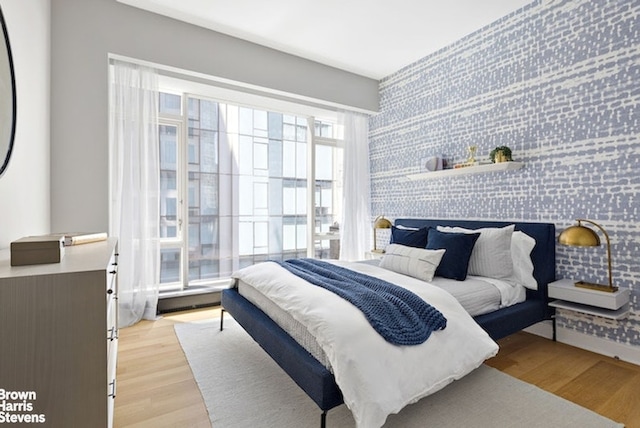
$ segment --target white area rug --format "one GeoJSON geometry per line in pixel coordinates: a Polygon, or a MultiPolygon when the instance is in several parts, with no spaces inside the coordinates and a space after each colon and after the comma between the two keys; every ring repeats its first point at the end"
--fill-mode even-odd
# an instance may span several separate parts
{"type": "MultiPolygon", "coordinates": [[[[219,332],[219,319],[192,323],[176,324],[175,329],[202,394],[214,428],[242,428],[271,427],[286,428],[319,427],[321,412],[317,406],[230,316],[226,315],[224,331],[219,332]]],[[[404,408],[399,414],[391,415],[384,426],[401,428],[448,427],[501,428],[510,427],[543,428],[554,427],[599,428],[623,426],[593,412],[487,366],[482,366],[469,375],[438,392],[404,408]]],[[[348,409],[343,405],[328,411],[327,428],[355,427],[355,423],[348,409]]]]}

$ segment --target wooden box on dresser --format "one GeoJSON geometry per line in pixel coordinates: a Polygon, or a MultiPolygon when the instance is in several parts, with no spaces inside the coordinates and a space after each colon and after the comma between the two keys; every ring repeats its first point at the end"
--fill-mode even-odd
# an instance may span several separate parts
{"type": "Polygon", "coordinates": [[[113,418],[117,351],[117,239],[111,238],[105,241],[67,247],[61,263],[11,267],[9,249],[0,253],[0,422],[25,421],[40,422],[31,426],[64,427],[111,427],[113,418]]]}

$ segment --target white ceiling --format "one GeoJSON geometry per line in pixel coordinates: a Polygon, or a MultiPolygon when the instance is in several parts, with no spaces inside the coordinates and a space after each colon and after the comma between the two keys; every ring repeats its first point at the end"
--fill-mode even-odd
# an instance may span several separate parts
{"type": "Polygon", "coordinates": [[[380,79],[530,3],[531,0],[265,0],[116,0],[122,3],[171,17],[305,58],[375,79],[380,79]]]}

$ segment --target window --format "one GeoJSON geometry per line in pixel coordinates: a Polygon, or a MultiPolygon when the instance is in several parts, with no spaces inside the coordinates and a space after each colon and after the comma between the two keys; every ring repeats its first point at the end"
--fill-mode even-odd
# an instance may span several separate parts
{"type": "Polygon", "coordinates": [[[314,191],[315,205],[315,227],[314,231],[315,245],[315,258],[330,258],[335,259],[339,257],[339,236],[338,221],[341,217],[342,200],[343,150],[341,143],[334,135],[335,124],[315,120],[314,130],[315,162],[315,187],[314,191]]]}
{"type": "Polygon", "coordinates": [[[216,285],[228,279],[232,272],[242,267],[266,260],[278,260],[299,257],[337,258],[339,253],[337,222],[341,213],[342,181],[342,148],[335,134],[337,127],[330,117],[320,119],[306,114],[290,114],[254,107],[234,104],[196,95],[163,93],[160,97],[161,219],[161,290],[165,291],[216,285]]]}

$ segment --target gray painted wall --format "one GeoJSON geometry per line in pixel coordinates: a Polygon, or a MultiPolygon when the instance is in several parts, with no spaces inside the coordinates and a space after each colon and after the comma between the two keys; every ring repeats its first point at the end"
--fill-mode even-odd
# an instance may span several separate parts
{"type": "Polygon", "coordinates": [[[125,5],[112,0],[52,0],[51,125],[51,225],[53,230],[108,230],[108,93],[107,76],[108,53],[116,54],[332,102],[370,110],[378,109],[378,82],[303,59],[125,5]]]}
{"type": "Polygon", "coordinates": [[[49,46],[50,20],[50,2],[46,0],[0,0],[0,4],[6,21],[13,55],[16,76],[17,98],[17,120],[14,150],[6,171],[0,179],[0,249],[9,247],[10,242],[23,236],[48,233],[50,223],[49,194],[49,84],[50,50],[49,46]]]}

